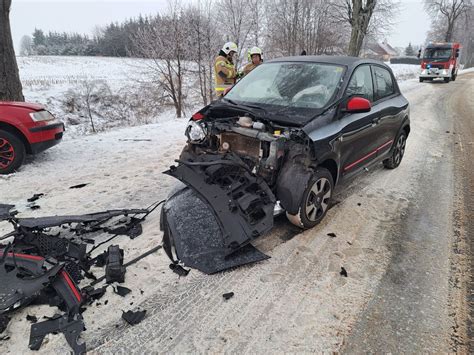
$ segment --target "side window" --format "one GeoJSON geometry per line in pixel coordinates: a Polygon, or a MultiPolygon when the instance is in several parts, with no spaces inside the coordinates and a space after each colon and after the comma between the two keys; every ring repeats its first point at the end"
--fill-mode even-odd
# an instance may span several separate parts
{"type": "Polygon", "coordinates": [[[367,99],[372,102],[374,98],[374,94],[372,78],[370,68],[368,65],[364,65],[357,68],[354,72],[351,78],[346,91],[346,95],[356,95],[367,99]]]}
{"type": "Polygon", "coordinates": [[[377,66],[373,66],[374,79],[375,85],[375,99],[377,100],[391,95],[395,92],[394,85],[391,75],[389,71],[383,68],[377,66]]]}

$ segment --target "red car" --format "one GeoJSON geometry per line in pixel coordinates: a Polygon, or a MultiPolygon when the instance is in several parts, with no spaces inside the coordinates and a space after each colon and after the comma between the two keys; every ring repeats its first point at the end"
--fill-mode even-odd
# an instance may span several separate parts
{"type": "Polygon", "coordinates": [[[0,101],[0,174],[8,174],[18,169],[23,163],[26,154],[36,154],[57,144],[61,141],[64,130],[64,125],[42,106],[37,104],[21,102],[4,102],[0,101]]]}

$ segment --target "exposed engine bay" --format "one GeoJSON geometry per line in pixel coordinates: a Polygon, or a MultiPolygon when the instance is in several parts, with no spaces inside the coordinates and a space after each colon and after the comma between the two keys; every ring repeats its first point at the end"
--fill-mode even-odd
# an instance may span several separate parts
{"type": "MultiPolygon", "coordinates": [[[[163,208],[162,228],[164,232],[164,247],[171,259],[176,259],[207,273],[213,273],[235,265],[235,260],[231,261],[236,252],[258,237],[269,231],[273,226],[275,204],[278,200],[282,208],[291,213],[296,214],[300,204],[298,196],[302,194],[311,175],[312,161],[309,139],[301,129],[277,125],[273,122],[261,120],[254,115],[246,114],[224,118],[204,119],[204,115],[197,113],[190,122],[186,130],[188,142],[177,161],[178,166],[173,166],[165,173],[178,179],[199,198],[204,202],[203,208],[209,208],[216,219],[209,223],[216,223],[221,233],[207,244],[186,248],[196,237],[196,231],[178,230],[180,222],[194,224],[195,215],[189,217],[190,221],[183,220],[184,210],[177,210],[173,204],[173,199],[180,199],[177,195],[171,196],[163,208]],[[211,254],[216,268],[211,267],[208,259],[211,254]]],[[[261,260],[261,255],[256,255],[256,259],[261,260]]]]}
{"type": "Polygon", "coordinates": [[[304,133],[299,129],[266,124],[247,115],[222,119],[217,119],[213,121],[191,121],[186,132],[189,139],[188,145],[183,151],[180,160],[187,160],[192,159],[192,155],[213,154],[227,155],[231,154],[239,157],[252,173],[263,178],[269,186],[274,186],[279,172],[287,152],[293,149],[305,150],[307,140],[304,133]],[[205,137],[198,133],[200,129],[204,132],[205,137]]]}

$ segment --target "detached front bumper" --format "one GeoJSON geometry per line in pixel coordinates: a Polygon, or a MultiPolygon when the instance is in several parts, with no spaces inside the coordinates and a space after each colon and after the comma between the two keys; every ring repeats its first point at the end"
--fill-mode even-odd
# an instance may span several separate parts
{"type": "Polygon", "coordinates": [[[450,69],[442,69],[433,68],[429,69],[423,69],[420,75],[419,74],[419,78],[423,79],[434,78],[450,78],[452,75],[452,70],[450,69]]]}
{"type": "Polygon", "coordinates": [[[269,187],[263,179],[252,174],[239,158],[233,155],[193,155],[191,160],[180,160],[178,167],[174,166],[164,173],[174,177],[188,186],[188,188],[171,196],[164,206],[162,227],[165,232],[164,249],[172,259],[171,250],[173,246],[178,259],[186,265],[210,274],[232,267],[265,259],[265,255],[255,250],[249,243],[270,230],[273,225],[273,214],[275,203],[275,197],[269,187]]]}
{"type": "Polygon", "coordinates": [[[58,121],[54,121],[56,122],[36,126],[28,128],[29,134],[28,139],[30,143],[31,153],[36,154],[49,148],[59,143],[62,139],[65,128],[63,123],[58,121]]]}

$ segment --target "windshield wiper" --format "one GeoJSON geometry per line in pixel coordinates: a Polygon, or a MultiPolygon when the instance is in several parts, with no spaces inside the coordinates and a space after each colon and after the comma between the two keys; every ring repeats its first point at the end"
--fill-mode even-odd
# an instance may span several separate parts
{"type": "MultiPolygon", "coordinates": [[[[264,115],[268,115],[268,111],[265,109],[261,107],[253,105],[243,104],[238,103],[230,99],[224,97],[223,100],[224,100],[235,106],[254,109],[258,109],[262,111],[264,115]]],[[[252,113],[251,111],[250,113],[252,113]]]]}

